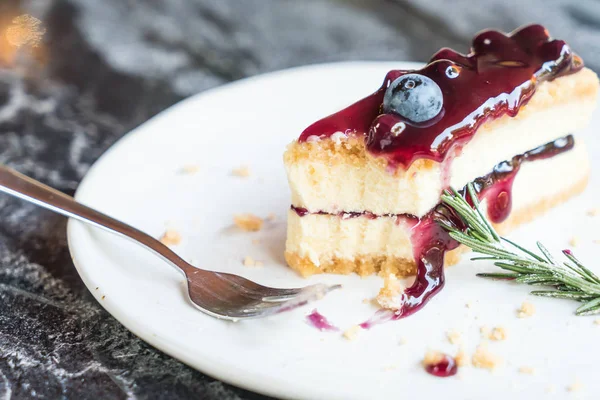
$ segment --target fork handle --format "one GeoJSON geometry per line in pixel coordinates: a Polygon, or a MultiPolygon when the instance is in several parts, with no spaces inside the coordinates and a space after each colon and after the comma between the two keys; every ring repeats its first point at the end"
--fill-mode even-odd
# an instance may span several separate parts
{"type": "Polygon", "coordinates": [[[166,246],[149,235],[133,227],[77,202],[74,198],[7,167],[0,165],[0,191],[32,203],[60,214],[128,238],[140,244],[163,258],[168,262],[182,270],[186,274],[193,270],[196,274],[203,270],[194,268],[166,246]]]}

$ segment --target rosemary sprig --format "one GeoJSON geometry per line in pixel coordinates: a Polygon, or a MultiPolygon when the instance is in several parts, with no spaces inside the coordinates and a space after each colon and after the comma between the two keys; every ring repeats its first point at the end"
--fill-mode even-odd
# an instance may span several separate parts
{"type": "Polygon", "coordinates": [[[449,233],[454,240],[469,247],[475,252],[484,255],[483,257],[474,257],[473,260],[492,260],[494,264],[507,272],[497,273],[481,273],[476,276],[500,280],[509,280],[530,285],[549,287],[545,290],[535,290],[530,293],[537,296],[574,300],[585,303],[576,309],[575,315],[585,315],[600,314],[600,278],[582,264],[569,249],[562,251],[567,260],[561,263],[555,259],[547,249],[538,241],[536,251],[529,250],[505,238],[500,237],[482,211],[473,186],[469,184],[466,189],[467,193],[465,197],[453,189],[444,193],[441,198],[443,203],[453,210],[466,228],[462,229],[458,224],[446,215],[439,213],[437,220],[449,233]],[[473,206],[464,198],[468,195],[473,206]]]}

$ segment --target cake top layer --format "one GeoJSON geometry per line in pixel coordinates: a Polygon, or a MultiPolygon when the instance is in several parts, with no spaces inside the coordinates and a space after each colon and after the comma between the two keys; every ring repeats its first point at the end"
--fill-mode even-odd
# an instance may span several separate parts
{"type": "Polygon", "coordinates": [[[314,123],[301,134],[299,141],[306,141],[312,137],[325,138],[337,132],[365,135],[367,148],[372,154],[385,156],[391,166],[408,168],[416,159],[425,158],[441,162],[448,158],[468,142],[483,122],[507,114],[514,117],[523,105],[530,99],[539,83],[579,71],[583,66],[583,62],[564,41],[550,39],[548,31],[542,25],[529,25],[508,35],[494,30],[483,31],[474,38],[469,55],[464,55],[447,48],[439,50],[426,66],[419,70],[391,70],[386,76],[382,86],[376,92],[341,111],[314,123]]]}

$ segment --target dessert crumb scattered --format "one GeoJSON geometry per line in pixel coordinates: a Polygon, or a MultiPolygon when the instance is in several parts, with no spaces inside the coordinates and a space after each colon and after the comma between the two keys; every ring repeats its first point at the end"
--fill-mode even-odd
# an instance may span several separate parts
{"type": "Polygon", "coordinates": [[[167,229],[160,238],[159,241],[163,244],[167,246],[176,245],[180,244],[182,239],[180,233],[173,229],[167,229]]]}
{"type": "Polygon", "coordinates": [[[252,242],[252,244],[256,245],[260,244],[260,239],[253,239],[252,242]]]}
{"type": "Polygon", "coordinates": [[[445,355],[441,352],[436,350],[428,350],[425,355],[422,361],[423,366],[433,365],[439,363],[445,359],[445,355]]]}
{"type": "Polygon", "coordinates": [[[276,214],[274,213],[269,213],[266,219],[271,222],[275,221],[276,219],[276,214]]]}
{"type": "Polygon", "coordinates": [[[490,352],[488,348],[486,343],[481,343],[476,349],[475,353],[473,354],[471,362],[474,367],[492,370],[498,367],[502,363],[502,359],[496,355],[490,352]]]}
{"type": "Polygon", "coordinates": [[[531,303],[527,302],[523,302],[520,309],[518,310],[517,311],[517,316],[520,318],[526,318],[534,315],[535,313],[535,306],[531,303]]]}
{"type": "Polygon", "coordinates": [[[588,209],[587,214],[589,216],[595,216],[600,215],[600,208],[593,208],[589,210],[588,209]]]}
{"type": "Polygon", "coordinates": [[[594,324],[599,325],[600,325],[600,318],[594,320],[594,324]]]}
{"type": "Polygon", "coordinates": [[[106,296],[104,295],[100,298],[103,300],[104,300],[106,296]]]}
{"type": "Polygon", "coordinates": [[[402,304],[402,296],[404,292],[404,287],[401,281],[393,274],[389,274],[384,280],[384,284],[376,298],[377,303],[384,309],[390,309],[394,310],[400,308],[402,304]]]}
{"type": "Polygon", "coordinates": [[[506,339],[507,335],[506,329],[505,328],[500,326],[490,329],[490,328],[486,326],[481,326],[480,330],[482,337],[495,341],[501,341],[506,339]]]}
{"type": "Polygon", "coordinates": [[[246,256],[243,261],[244,266],[251,267],[259,267],[264,265],[265,264],[261,261],[254,260],[251,256],[246,256]]]}
{"type": "Polygon", "coordinates": [[[197,165],[189,164],[191,165],[187,165],[183,166],[180,170],[180,173],[183,174],[191,175],[196,173],[199,172],[200,168],[198,165],[197,165]]]}
{"type": "Polygon", "coordinates": [[[467,366],[469,363],[468,355],[466,353],[463,348],[460,348],[456,354],[454,358],[457,366],[460,367],[467,366]]]}
{"type": "Polygon", "coordinates": [[[473,303],[472,301],[468,301],[465,305],[466,308],[471,308],[473,307],[473,303]]]}
{"type": "Polygon", "coordinates": [[[531,367],[527,366],[522,366],[517,370],[522,374],[527,374],[531,375],[535,374],[535,369],[531,367]]]}
{"type": "Polygon", "coordinates": [[[573,236],[569,241],[569,245],[573,247],[577,247],[580,243],[580,238],[577,236],[573,236]]]}
{"type": "Polygon", "coordinates": [[[575,382],[568,386],[567,389],[570,392],[577,392],[582,390],[583,388],[583,386],[579,379],[576,379],[575,382]]]}
{"type": "Polygon", "coordinates": [[[250,169],[246,166],[241,166],[237,168],[234,168],[231,172],[231,173],[233,176],[242,177],[249,177],[251,174],[250,169]]]}
{"type": "Polygon", "coordinates": [[[491,329],[486,325],[484,325],[480,327],[480,333],[482,337],[483,338],[488,339],[490,335],[491,331],[491,329]]]}
{"type": "Polygon", "coordinates": [[[461,337],[461,333],[458,331],[454,330],[450,330],[446,332],[446,336],[448,340],[451,344],[457,344],[461,342],[462,338],[461,337]]]}
{"type": "Polygon", "coordinates": [[[263,219],[255,215],[248,213],[244,214],[234,215],[234,222],[236,226],[245,231],[259,231],[262,227],[263,223],[263,219]]]}
{"type": "Polygon", "coordinates": [[[359,333],[362,328],[358,325],[355,325],[344,331],[343,334],[344,337],[349,340],[355,340],[359,333]]]}

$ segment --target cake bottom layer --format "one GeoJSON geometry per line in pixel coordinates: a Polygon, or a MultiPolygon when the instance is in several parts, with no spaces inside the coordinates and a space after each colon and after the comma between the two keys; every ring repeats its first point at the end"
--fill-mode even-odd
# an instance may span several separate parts
{"type": "MultiPolygon", "coordinates": [[[[288,213],[288,229],[285,258],[289,266],[304,276],[320,273],[350,274],[354,272],[362,276],[379,273],[385,277],[391,273],[400,276],[415,275],[416,269],[411,240],[411,231],[418,221],[415,217],[403,216],[385,216],[313,214],[301,215],[291,209],[288,213]]],[[[587,153],[583,144],[579,141],[572,150],[548,159],[539,160],[522,165],[514,181],[512,191],[512,212],[506,220],[495,226],[503,235],[518,225],[531,221],[555,206],[582,192],[587,185],[590,168],[587,153]]],[[[446,253],[446,265],[456,264],[460,259],[460,254],[468,250],[463,246],[446,253]]],[[[481,206],[486,207],[485,200],[481,206]]]]}

